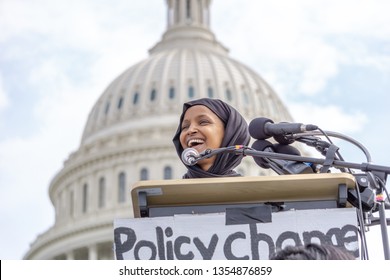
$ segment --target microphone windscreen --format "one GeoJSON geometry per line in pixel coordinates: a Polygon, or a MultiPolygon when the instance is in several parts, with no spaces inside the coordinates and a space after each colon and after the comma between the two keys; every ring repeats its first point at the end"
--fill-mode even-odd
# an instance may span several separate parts
{"type": "MultiPolygon", "coordinates": [[[[252,144],[252,148],[258,151],[263,151],[269,148],[273,151],[273,147],[272,143],[266,140],[257,140],[252,144]]],[[[258,165],[263,168],[267,169],[270,168],[268,163],[264,158],[255,156],[253,158],[257,165],[258,165]]]]}
{"type": "Polygon", "coordinates": [[[288,145],[279,144],[275,144],[274,143],[273,148],[275,151],[275,152],[283,154],[295,155],[299,156],[301,155],[300,151],[296,148],[292,146],[288,145]]]}
{"type": "Polygon", "coordinates": [[[196,164],[197,162],[197,160],[195,160],[199,157],[199,153],[196,149],[192,148],[187,148],[182,152],[181,156],[182,162],[186,165],[187,165],[191,166],[196,164]]]}
{"type": "Polygon", "coordinates": [[[260,117],[252,120],[249,125],[249,130],[250,136],[254,138],[255,139],[263,140],[269,138],[270,136],[265,131],[265,127],[266,123],[273,123],[273,121],[267,118],[265,118],[260,117]]]}

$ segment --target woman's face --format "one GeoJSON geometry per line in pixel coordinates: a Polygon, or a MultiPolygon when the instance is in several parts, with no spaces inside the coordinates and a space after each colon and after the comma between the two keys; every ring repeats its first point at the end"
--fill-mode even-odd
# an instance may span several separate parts
{"type": "MultiPolygon", "coordinates": [[[[196,105],[191,107],[186,111],[181,125],[180,142],[183,148],[183,149],[190,148],[194,148],[200,153],[207,149],[215,149],[220,148],[224,137],[224,125],[217,115],[213,113],[210,109],[202,105],[196,105]]],[[[210,158],[202,160],[197,163],[203,170],[207,171],[212,165],[215,159],[215,156],[210,158]]]]}

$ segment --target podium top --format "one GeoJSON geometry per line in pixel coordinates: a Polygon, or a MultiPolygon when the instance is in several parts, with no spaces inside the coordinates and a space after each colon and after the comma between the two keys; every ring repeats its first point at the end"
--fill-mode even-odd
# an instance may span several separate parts
{"type": "Polygon", "coordinates": [[[337,200],[338,196],[339,185],[346,185],[347,188],[355,188],[355,179],[353,175],[346,173],[327,173],[325,174],[305,174],[270,176],[209,178],[189,179],[160,180],[140,181],[134,184],[131,191],[134,213],[134,217],[140,217],[139,200],[139,192],[146,192],[147,200],[148,207],[164,207],[198,205],[238,204],[247,203],[270,202],[306,201],[331,200],[337,200]]]}

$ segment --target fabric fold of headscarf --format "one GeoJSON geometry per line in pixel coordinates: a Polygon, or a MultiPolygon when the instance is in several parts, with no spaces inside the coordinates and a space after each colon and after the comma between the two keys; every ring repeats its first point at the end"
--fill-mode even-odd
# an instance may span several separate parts
{"type": "MultiPolygon", "coordinates": [[[[221,119],[225,127],[225,132],[221,147],[225,147],[237,145],[249,145],[250,137],[247,123],[240,113],[230,105],[218,99],[204,98],[195,100],[183,104],[183,110],[180,119],[178,128],[173,138],[173,142],[180,159],[183,151],[184,150],[180,142],[181,126],[186,111],[191,107],[197,105],[202,105],[207,107],[221,119]]],[[[187,166],[188,172],[182,178],[202,178],[215,177],[240,176],[240,174],[236,173],[233,169],[240,164],[243,157],[242,155],[236,155],[232,153],[221,153],[216,155],[216,158],[213,164],[208,171],[204,171],[197,165],[191,166],[187,166]]]]}

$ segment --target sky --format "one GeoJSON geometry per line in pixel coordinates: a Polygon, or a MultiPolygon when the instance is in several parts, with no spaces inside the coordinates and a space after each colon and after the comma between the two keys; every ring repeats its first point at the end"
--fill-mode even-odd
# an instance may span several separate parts
{"type": "MultiPolygon", "coordinates": [[[[21,259],[37,236],[54,224],[54,209],[47,194],[50,181],[61,168],[70,153],[78,149],[88,114],[97,100],[112,80],[132,65],[147,58],[149,49],[160,40],[166,28],[166,8],[164,0],[137,1],[133,0],[0,0],[0,259],[21,259]]],[[[251,68],[264,78],[283,100],[296,122],[317,124],[323,130],[338,132],[353,138],[365,146],[371,155],[374,164],[390,167],[388,139],[390,139],[390,75],[390,0],[273,0],[213,0],[211,6],[211,28],[218,40],[230,49],[230,56],[251,68]]],[[[365,155],[352,144],[337,141],[345,161],[360,163],[368,161],[365,155]]],[[[371,230],[369,248],[372,258],[383,259],[380,231],[376,228],[371,230]]]]}

